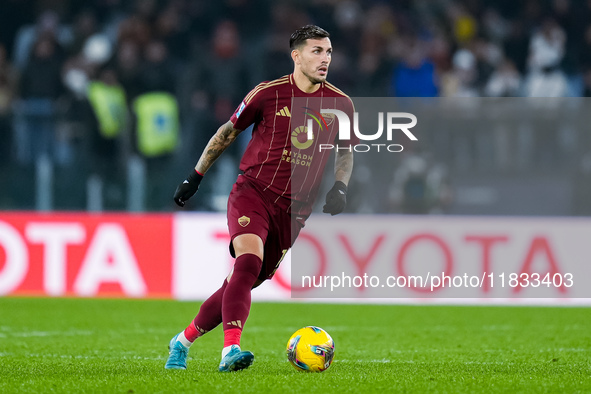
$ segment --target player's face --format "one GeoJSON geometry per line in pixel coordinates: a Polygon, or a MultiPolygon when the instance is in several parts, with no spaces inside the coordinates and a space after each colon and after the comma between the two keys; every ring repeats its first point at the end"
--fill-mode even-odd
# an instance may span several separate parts
{"type": "Polygon", "coordinates": [[[297,63],[299,60],[299,66],[302,73],[314,84],[321,83],[325,81],[328,73],[328,69],[331,61],[332,49],[331,43],[329,38],[323,38],[319,39],[308,39],[305,44],[298,51],[297,63]]]}

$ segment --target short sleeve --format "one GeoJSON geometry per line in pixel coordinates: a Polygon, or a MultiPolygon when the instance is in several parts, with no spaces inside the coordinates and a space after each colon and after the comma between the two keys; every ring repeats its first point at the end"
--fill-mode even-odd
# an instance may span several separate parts
{"type": "Polygon", "coordinates": [[[246,129],[252,124],[260,120],[263,96],[259,88],[260,84],[248,94],[240,104],[230,119],[235,129],[242,130],[246,129]]]}

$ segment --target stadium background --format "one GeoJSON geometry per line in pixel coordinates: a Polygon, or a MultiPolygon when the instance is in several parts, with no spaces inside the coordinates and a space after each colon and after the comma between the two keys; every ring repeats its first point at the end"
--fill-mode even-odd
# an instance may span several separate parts
{"type": "MultiPolygon", "coordinates": [[[[335,51],[329,79],[351,96],[444,97],[582,97],[591,95],[591,7],[587,1],[552,0],[542,1],[342,1],[268,2],[261,0],[209,1],[139,1],[95,0],[86,2],[12,0],[1,3],[0,37],[0,181],[4,186],[0,198],[0,210],[174,211],[169,195],[215,129],[228,118],[245,94],[260,81],[275,78],[293,71],[287,44],[290,32],[305,23],[316,23],[330,30],[335,51]],[[174,136],[149,149],[138,147],[140,111],[136,100],[154,92],[172,92],[178,114],[152,121],[174,136]],[[97,115],[97,107],[90,104],[89,83],[121,87],[125,99],[108,103],[117,115],[109,133],[101,128],[112,118],[97,115]]],[[[369,208],[376,213],[433,212],[454,214],[585,215],[591,211],[588,132],[561,127],[538,131],[536,126],[515,130],[504,140],[501,132],[477,130],[466,134],[433,130],[423,136],[420,157],[398,156],[387,198],[369,208]],[[404,204],[403,179],[414,171],[423,177],[443,180],[436,184],[438,199],[416,204],[404,204]]],[[[204,182],[198,203],[190,203],[189,210],[223,211],[228,191],[235,178],[236,164],[249,132],[245,132],[241,141],[224,156],[204,182]]]]}
{"type": "Polygon", "coordinates": [[[591,229],[591,134],[587,123],[591,83],[591,0],[402,0],[216,1],[194,0],[3,0],[0,4],[0,368],[0,391],[5,392],[434,392],[591,392],[589,354],[589,296],[557,286],[530,298],[532,288],[467,288],[460,298],[449,299],[439,292],[427,300],[418,289],[403,289],[393,298],[367,299],[368,291],[354,288],[348,299],[310,301],[304,292],[291,299],[289,259],[284,261],[274,280],[253,291],[253,308],[242,342],[256,353],[257,362],[242,374],[217,374],[222,334],[218,328],[202,338],[189,357],[189,371],[178,374],[163,370],[168,340],[195,315],[201,301],[220,285],[232,263],[227,253],[228,234],[223,210],[248,133],[214,165],[197,195],[181,212],[170,197],[217,126],[226,120],[245,94],[256,84],[292,72],[287,39],[296,27],[312,22],[329,30],[335,50],[329,79],[353,97],[426,97],[470,106],[453,110],[480,127],[439,129],[436,120],[450,112],[432,113],[435,127],[420,131],[418,147],[397,155],[382,184],[372,183],[362,159],[356,165],[349,210],[363,214],[332,217],[315,213],[299,242],[305,251],[326,248],[330,269],[347,264],[354,274],[373,269],[379,254],[398,259],[398,270],[416,258],[451,265],[455,275],[473,269],[511,272],[584,270],[574,278],[585,292],[591,229]],[[337,354],[331,370],[319,375],[296,374],[285,360],[284,343],[295,330],[310,323],[326,328],[336,341],[337,354]],[[511,115],[501,128],[488,114],[488,103],[506,103],[511,115]],[[355,188],[373,192],[371,203],[356,200],[355,188]],[[520,116],[542,101],[544,117],[520,116]],[[339,232],[312,232],[315,222],[339,232]],[[165,115],[152,118],[154,101],[165,115]]]}

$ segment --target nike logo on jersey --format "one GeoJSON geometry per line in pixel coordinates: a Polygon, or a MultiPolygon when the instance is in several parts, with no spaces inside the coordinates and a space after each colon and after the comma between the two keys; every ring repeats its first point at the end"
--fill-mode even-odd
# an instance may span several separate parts
{"type": "Polygon", "coordinates": [[[276,113],[276,115],[283,116],[291,117],[291,114],[288,107],[286,105],[285,107],[276,113]]]}
{"type": "Polygon", "coordinates": [[[183,184],[187,184],[190,182],[188,180],[184,180],[183,184]]]}

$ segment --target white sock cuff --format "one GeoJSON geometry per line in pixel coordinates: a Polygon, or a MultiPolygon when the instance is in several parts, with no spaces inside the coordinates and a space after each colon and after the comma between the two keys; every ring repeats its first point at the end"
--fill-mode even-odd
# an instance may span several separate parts
{"type": "Polygon", "coordinates": [[[190,342],[186,337],[185,338],[184,331],[183,331],[178,335],[177,340],[181,342],[185,347],[190,348],[193,343],[194,342],[190,342]]]}
{"type": "Polygon", "coordinates": [[[227,346],[222,349],[222,354],[221,352],[222,359],[229,353],[232,347],[233,346],[238,346],[238,348],[241,348],[237,345],[230,345],[231,346],[227,346]]]}

